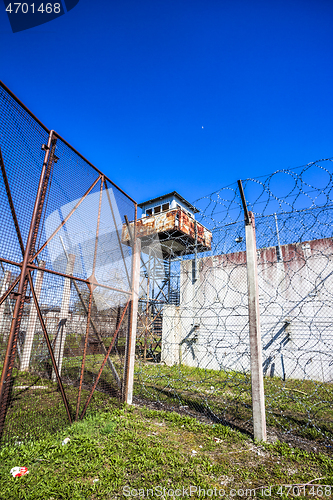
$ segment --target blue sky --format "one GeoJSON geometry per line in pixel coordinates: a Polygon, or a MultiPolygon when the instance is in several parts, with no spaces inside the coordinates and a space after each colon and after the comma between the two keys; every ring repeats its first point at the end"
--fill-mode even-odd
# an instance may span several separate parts
{"type": "Polygon", "coordinates": [[[39,27],[13,34],[2,4],[0,14],[1,80],[50,128],[54,129],[138,202],[175,190],[191,201],[242,178],[259,176],[281,168],[296,167],[318,159],[333,156],[332,139],[333,85],[333,4],[331,0],[123,0],[119,2],[80,0],[77,6],[63,16],[39,27]]]}

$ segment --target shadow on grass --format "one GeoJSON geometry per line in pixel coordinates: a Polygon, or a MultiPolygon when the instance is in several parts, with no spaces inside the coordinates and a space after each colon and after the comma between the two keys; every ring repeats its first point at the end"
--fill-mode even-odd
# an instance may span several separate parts
{"type": "MultiPolygon", "coordinates": [[[[158,394],[167,396],[167,400],[163,401],[157,400],[155,403],[163,409],[167,411],[176,411],[181,414],[188,414],[190,411],[194,412],[196,417],[203,417],[215,423],[221,424],[230,428],[241,432],[253,438],[253,429],[252,422],[248,421],[244,422],[239,415],[239,418],[229,415],[218,415],[206,404],[188,397],[184,395],[174,394],[166,390],[159,388],[156,386],[150,386],[150,389],[154,390],[158,394]],[[178,403],[176,407],[172,406],[175,402],[178,403]]],[[[134,398],[141,398],[149,406],[150,400],[138,393],[136,393],[134,398]]],[[[244,406],[248,409],[248,405],[244,406]]]]}

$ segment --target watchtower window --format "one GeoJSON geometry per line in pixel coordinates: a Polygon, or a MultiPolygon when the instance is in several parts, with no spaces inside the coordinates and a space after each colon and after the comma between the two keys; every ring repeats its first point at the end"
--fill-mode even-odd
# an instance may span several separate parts
{"type": "Polygon", "coordinates": [[[169,210],[169,205],[170,207],[169,203],[170,202],[163,204],[162,207],[162,211],[166,211],[169,210]]]}
{"type": "Polygon", "coordinates": [[[146,216],[151,216],[153,212],[153,209],[151,208],[149,209],[147,209],[146,212],[146,216]]]}
{"type": "Polygon", "coordinates": [[[154,214],[160,213],[161,211],[161,205],[154,207],[154,214]]]}

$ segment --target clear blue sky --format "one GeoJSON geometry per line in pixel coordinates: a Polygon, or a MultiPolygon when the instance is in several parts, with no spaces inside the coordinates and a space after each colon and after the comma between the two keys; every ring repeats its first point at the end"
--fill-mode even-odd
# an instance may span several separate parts
{"type": "Polygon", "coordinates": [[[1,80],[50,128],[54,129],[138,202],[175,190],[191,201],[242,178],[258,176],[282,168],[295,167],[320,158],[333,156],[332,138],[333,94],[333,6],[332,0],[100,0],[80,0],[77,6],[63,16],[39,27],[13,34],[1,2],[0,25],[1,80]]]}

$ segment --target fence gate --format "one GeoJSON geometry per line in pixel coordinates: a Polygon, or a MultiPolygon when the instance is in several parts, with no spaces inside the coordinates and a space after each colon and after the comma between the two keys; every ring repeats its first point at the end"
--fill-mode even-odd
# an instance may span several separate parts
{"type": "Polygon", "coordinates": [[[123,236],[126,218],[136,221],[136,203],[55,132],[47,129],[1,82],[0,87],[0,206],[2,226],[0,245],[0,433],[2,440],[27,441],[48,432],[52,432],[73,421],[83,417],[89,405],[103,405],[111,396],[122,399],[131,397],[130,369],[133,356],[129,348],[129,341],[136,331],[131,311],[135,310],[133,270],[135,234],[125,242],[123,236]]]}

